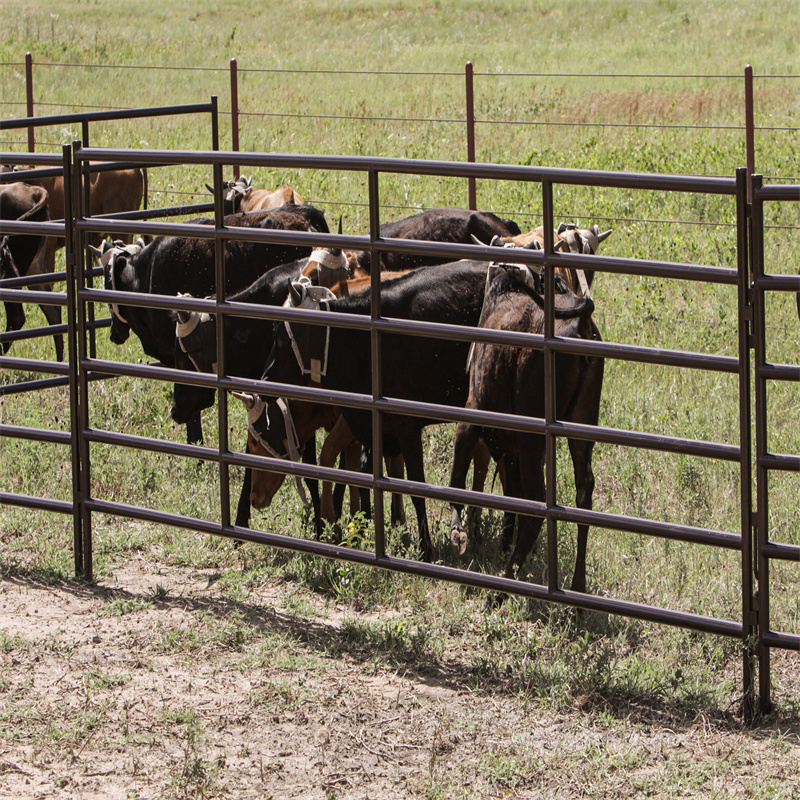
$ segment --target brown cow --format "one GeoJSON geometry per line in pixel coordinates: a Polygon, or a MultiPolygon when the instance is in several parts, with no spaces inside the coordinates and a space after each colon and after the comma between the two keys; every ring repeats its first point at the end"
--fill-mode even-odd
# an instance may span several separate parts
{"type": "MultiPolygon", "coordinates": [[[[130,169],[91,173],[90,178],[90,204],[89,213],[93,215],[104,215],[138,210],[143,200],[146,209],[147,178],[145,169],[130,169]]],[[[25,183],[45,189],[49,197],[50,220],[63,220],[65,215],[64,188],[63,176],[55,176],[38,178],[26,176],[25,183]]],[[[58,237],[47,237],[42,272],[46,273],[55,272],[55,253],[65,245],[65,239],[58,237]]],[[[61,307],[48,307],[52,309],[51,316],[46,315],[50,324],[59,324],[61,320],[61,307]]],[[[63,344],[59,347],[59,336],[56,340],[57,360],[63,360],[63,344]]],[[[93,234],[93,244],[97,247],[104,237],[102,233],[93,234]]],[[[128,242],[132,241],[132,237],[123,235],[122,240],[128,242]]]]}
{"type": "MultiPolygon", "coordinates": [[[[544,359],[541,350],[477,343],[470,370],[470,387],[466,407],[529,417],[544,417],[544,359]]],[[[545,436],[539,434],[523,433],[459,422],[456,431],[450,486],[463,488],[469,463],[478,441],[483,439],[496,461],[506,460],[506,494],[540,502],[545,500],[543,465],[545,436]]],[[[542,334],[545,328],[542,297],[520,277],[520,271],[503,266],[495,270],[487,286],[481,323],[483,328],[542,334]]],[[[560,420],[597,425],[603,374],[603,359],[559,352],[555,360],[556,403],[555,416],[560,420]]],[[[591,298],[578,298],[558,277],[556,282],[562,293],[555,297],[555,336],[600,340],[600,334],[591,316],[594,307],[591,298]]],[[[594,484],[591,462],[593,442],[569,439],[568,442],[575,472],[576,506],[591,509],[594,484]]],[[[505,576],[512,579],[535,544],[543,519],[524,516],[520,518],[518,541],[505,570],[505,576]]],[[[585,592],[585,561],[588,526],[581,523],[578,527],[578,544],[572,589],[585,592]]],[[[460,519],[461,505],[452,504],[451,541],[460,553],[464,552],[467,538],[460,519]]]]}
{"type": "MultiPolygon", "coordinates": [[[[566,246],[570,252],[591,255],[597,252],[601,243],[612,233],[613,229],[600,233],[598,225],[594,225],[589,229],[579,229],[575,223],[561,223],[554,233],[554,249],[559,250],[566,246]]],[[[590,287],[594,276],[594,270],[579,270],[571,268],[556,268],[555,274],[564,280],[569,290],[578,296],[591,297],[590,287]]],[[[478,438],[473,454],[473,491],[482,491],[488,474],[490,459],[490,453],[484,441],[478,438]]],[[[498,246],[503,242],[505,247],[520,247],[530,249],[542,249],[544,245],[544,227],[540,226],[525,233],[511,237],[503,237],[493,240],[492,244],[498,246]]],[[[504,523],[504,540],[508,543],[513,533],[514,521],[513,515],[506,515],[504,523]]],[[[506,484],[505,464],[502,458],[497,463],[497,470],[504,492],[506,484]]],[[[466,543],[466,533],[462,532],[459,536],[458,548],[462,553],[466,543]]],[[[600,371],[600,380],[599,393],[602,383],[602,365],[600,371]]],[[[471,522],[467,527],[473,527],[471,522]]]]}

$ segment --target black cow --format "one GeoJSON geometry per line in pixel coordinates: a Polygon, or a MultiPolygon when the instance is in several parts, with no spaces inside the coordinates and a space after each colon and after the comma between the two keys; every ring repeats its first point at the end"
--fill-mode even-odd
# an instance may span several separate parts
{"type": "MultiPolygon", "coordinates": [[[[138,252],[132,254],[129,248],[105,248],[101,255],[104,267],[105,289],[166,295],[176,295],[182,292],[202,297],[215,293],[214,241],[206,239],[161,236],[145,247],[138,246],[138,252]]],[[[175,333],[176,317],[173,311],[113,303],[111,307],[112,313],[111,341],[122,345],[132,329],[139,338],[146,354],[169,367],[175,367],[176,337],[175,333]]],[[[272,268],[308,255],[310,248],[304,246],[242,241],[228,241],[225,246],[226,294],[242,289],[272,268]]],[[[329,231],[323,213],[314,207],[290,205],[253,214],[228,215],[224,218],[225,226],[269,229],[329,231]]],[[[202,437],[197,417],[194,428],[187,432],[190,441],[200,441],[202,437]]]]}
{"type": "MultiPolygon", "coordinates": [[[[9,237],[5,235],[0,242],[0,280],[6,279],[19,278],[19,273],[8,245],[9,237]]],[[[12,331],[21,329],[24,325],[25,321],[25,316],[22,304],[10,302],[4,302],[7,320],[7,331],[12,331]]],[[[3,343],[3,352],[6,352],[10,346],[10,342],[3,343]]]]}
{"type": "MultiPolygon", "coordinates": [[[[285,325],[277,326],[274,344],[263,379],[290,384],[307,384],[313,376],[323,388],[371,395],[371,335],[364,331],[318,325],[291,323],[291,338],[285,325]],[[327,355],[317,364],[308,358],[310,351],[324,354],[325,349],[317,349],[312,329],[327,335],[327,355]],[[297,351],[303,359],[303,367],[298,362],[297,351]]],[[[468,378],[466,367],[469,344],[441,337],[433,338],[384,333],[381,337],[383,374],[382,391],[385,396],[442,405],[463,406],[467,398],[468,378]]],[[[480,318],[487,273],[487,263],[464,260],[413,271],[382,287],[381,313],[384,317],[472,326],[477,326],[480,318]]],[[[384,449],[386,456],[403,455],[409,480],[425,481],[421,430],[439,419],[386,414],[383,421],[384,449]]],[[[371,412],[342,407],[341,411],[356,438],[371,450],[372,425],[371,412]]],[[[370,292],[332,301],[324,306],[337,313],[370,314],[370,292]]],[[[423,559],[431,559],[432,550],[424,499],[414,497],[423,559]]]]}
{"type": "MultiPolygon", "coordinates": [[[[272,345],[274,324],[271,320],[226,315],[224,319],[225,355],[225,370],[228,375],[247,378],[259,378],[272,345]]],[[[216,373],[217,346],[216,341],[216,325],[212,316],[180,311],[176,313],[175,359],[176,367],[201,372],[216,373]]],[[[280,305],[287,299],[289,280],[298,276],[307,259],[303,259],[270,269],[246,289],[228,297],[228,301],[264,305],[280,305]]],[[[176,383],[171,414],[174,421],[180,424],[187,423],[204,409],[214,405],[215,389],[176,383]]],[[[250,515],[251,472],[249,468],[245,471],[244,483],[237,506],[235,525],[248,528],[250,515]]],[[[315,517],[319,515],[319,503],[315,485],[309,485],[315,517]]],[[[309,453],[304,451],[304,458],[309,459],[309,453]]]]}
{"type": "MultiPolygon", "coordinates": [[[[544,417],[544,357],[540,350],[477,343],[473,353],[470,372],[470,389],[466,407],[531,417],[544,417]]],[[[545,442],[544,435],[497,429],[473,424],[459,423],[456,430],[450,486],[464,488],[468,467],[477,442],[482,438],[495,460],[504,459],[507,495],[545,501],[543,465],[545,442]]],[[[564,353],[555,356],[556,417],[561,420],[597,425],[603,373],[603,359],[564,353]]],[[[519,276],[519,272],[500,268],[490,279],[481,327],[541,334],[544,330],[544,314],[539,296],[519,276]]],[[[600,339],[600,334],[591,316],[594,306],[590,298],[577,298],[563,283],[564,293],[556,296],[555,336],[600,339]]],[[[577,507],[591,509],[594,480],[591,464],[593,441],[568,440],[574,468],[577,507]]],[[[517,543],[506,568],[506,577],[513,578],[515,569],[521,567],[535,543],[542,524],[542,518],[521,516],[517,543]]],[[[588,525],[579,525],[576,563],[572,584],[573,591],[585,591],[585,560],[588,525]]],[[[461,505],[452,504],[451,541],[463,553],[466,535],[460,520],[461,505]]]]}
{"type": "MultiPolygon", "coordinates": [[[[47,237],[27,234],[15,234],[2,237],[3,267],[0,276],[6,278],[40,274],[44,273],[47,237]]],[[[0,186],[0,220],[42,222],[49,220],[48,197],[46,190],[23,183],[17,182],[0,186]]],[[[5,302],[7,332],[19,330],[25,325],[25,315],[22,304],[14,302],[5,302]]],[[[50,325],[60,322],[59,306],[39,305],[50,325]]],[[[63,360],[63,336],[58,334],[54,336],[57,360],[63,360]]],[[[4,342],[2,353],[8,352],[11,342],[4,342]]],[[[39,288],[51,290],[53,284],[47,284],[39,288]]]]}
{"type": "MultiPolygon", "coordinates": [[[[401,220],[382,224],[380,228],[381,238],[390,238],[473,244],[475,238],[488,245],[495,236],[510,237],[522,234],[514,220],[500,218],[491,212],[473,211],[457,208],[433,208],[401,220]]],[[[404,270],[440,264],[453,259],[447,257],[423,256],[393,253],[381,253],[381,270],[404,270]]],[[[353,254],[357,266],[366,273],[370,272],[370,257],[367,251],[358,251],[353,254]]]]}

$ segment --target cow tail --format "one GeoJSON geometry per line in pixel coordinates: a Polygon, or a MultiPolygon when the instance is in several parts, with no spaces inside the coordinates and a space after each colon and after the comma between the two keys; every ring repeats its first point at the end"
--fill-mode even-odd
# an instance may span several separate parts
{"type": "Polygon", "coordinates": [[[147,168],[140,168],[143,176],[143,210],[148,210],[148,177],[147,168]]]}
{"type": "Polygon", "coordinates": [[[31,217],[34,215],[46,205],[49,197],[47,191],[41,187],[35,187],[40,189],[41,193],[41,197],[33,207],[29,209],[20,216],[16,221],[22,221],[31,217]]]}

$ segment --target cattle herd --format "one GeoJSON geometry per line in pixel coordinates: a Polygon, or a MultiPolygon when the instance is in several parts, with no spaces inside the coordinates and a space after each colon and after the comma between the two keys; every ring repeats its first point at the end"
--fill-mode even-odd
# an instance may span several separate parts
{"type": "MultiPolygon", "coordinates": [[[[324,324],[327,312],[369,316],[371,258],[369,252],[228,240],[225,246],[226,299],[231,302],[317,309],[320,324],[280,322],[226,314],[223,321],[225,374],[231,376],[372,395],[372,348],[369,330],[324,324]]],[[[542,227],[523,233],[515,222],[490,213],[453,208],[436,208],[381,226],[381,237],[499,246],[494,262],[387,253],[380,255],[381,315],[390,318],[540,334],[545,332],[544,281],[537,268],[514,263],[515,248],[542,249],[546,244],[542,227]]],[[[387,332],[381,336],[381,395],[408,401],[537,417],[545,417],[545,360],[541,350],[387,332]]],[[[372,416],[367,410],[235,392],[246,408],[248,452],[316,462],[316,430],[328,431],[318,462],[372,471],[372,416]]],[[[102,263],[106,290],[207,298],[216,290],[213,240],[160,236],[149,242],[106,242],[90,248],[102,263]]],[[[544,502],[544,435],[459,422],[455,434],[450,485],[462,488],[473,464],[473,488],[480,489],[493,458],[506,495],[544,502]]],[[[212,315],[111,303],[111,341],[121,345],[133,330],[147,356],[168,367],[214,374],[217,370],[217,325],[212,315]]],[[[329,233],[324,215],[286,185],[273,192],[254,190],[250,179],[240,178],[227,186],[225,226],[329,233]]],[[[603,376],[603,359],[559,352],[555,357],[555,416],[561,420],[597,424],[603,376]]],[[[557,269],[553,301],[556,336],[600,340],[591,297],[592,270],[557,269]]],[[[422,430],[438,418],[389,413],[383,415],[382,446],[389,475],[425,482],[422,430]]],[[[0,187],[3,219],[43,220],[63,217],[63,186],[16,182],[0,187]]],[[[0,278],[50,272],[57,239],[9,234],[0,240],[0,278]]],[[[92,185],[92,213],[137,209],[143,197],[141,171],[97,173],[105,178],[92,185]],[[117,200],[109,200],[108,184],[118,186],[117,200]]],[[[200,412],[214,404],[215,389],[188,384],[175,384],[171,416],[186,427],[189,442],[202,442],[200,412]]],[[[251,507],[268,507],[285,476],[248,468],[236,515],[236,525],[248,527],[251,507]]],[[[515,518],[506,514],[503,542],[512,550],[505,573],[512,578],[534,546],[542,519],[520,516],[514,544],[515,518]]],[[[593,492],[592,441],[569,440],[578,508],[591,509],[593,492]]],[[[554,248],[592,255],[611,232],[562,224],[553,234],[554,248]]],[[[336,524],[343,493],[308,481],[317,532],[325,521],[336,524]]],[[[413,497],[422,559],[434,557],[424,498],[413,497]]],[[[580,525],[572,589],[585,592],[586,525],[580,525]]],[[[462,555],[468,540],[460,508],[453,504],[450,539],[462,555]]],[[[6,303],[7,330],[18,330],[25,321],[20,303],[6,303]]],[[[350,489],[350,510],[364,508],[369,495],[350,489]]],[[[57,306],[42,306],[51,325],[61,319],[57,306]]],[[[402,520],[402,502],[393,497],[392,521],[402,520]]],[[[56,358],[63,359],[63,342],[56,336],[56,358]]]]}

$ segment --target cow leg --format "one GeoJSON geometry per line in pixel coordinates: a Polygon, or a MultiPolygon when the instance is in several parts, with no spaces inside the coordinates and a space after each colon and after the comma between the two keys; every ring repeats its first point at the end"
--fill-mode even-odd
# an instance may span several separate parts
{"type": "MultiPolygon", "coordinates": [[[[357,488],[360,509],[369,519],[372,515],[372,500],[370,490],[364,487],[357,488]]],[[[372,475],[373,468],[372,453],[371,448],[364,447],[359,459],[359,470],[365,474],[372,475]]]]}
{"type": "MultiPolygon", "coordinates": [[[[314,527],[316,537],[319,538],[322,532],[322,521],[320,513],[320,503],[319,484],[316,479],[304,479],[311,498],[314,527]]],[[[306,443],[303,449],[302,458],[303,463],[316,465],[317,461],[316,446],[316,438],[312,436],[306,443]]]]}
{"type": "MultiPolygon", "coordinates": [[[[404,525],[406,521],[402,494],[393,493],[391,496],[391,522],[392,526],[404,525]]],[[[397,478],[402,479],[404,476],[404,463],[402,455],[391,457],[384,458],[388,477],[392,478],[397,478]]]]}
{"type": "MultiPolygon", "coordinates": [[[[326,437],[320,452],[320,466],[331,467],[335,466],[336,460],[354,440],[352,432],[344,417],[340,416],[326,437]]],[[[320,508],[321,518],[334,525],[339,516],[336,510],[333,498],[333,489],[330,481],[323,481],[320,508]]]]}
{"type": "MultiPolygon", "coordinates": [[[[352,471],[359,471],[361,467],[363,446],[356,440],[353,440],[345,449],[343,453],[345,461],[345,468],[352,471]]],[[[352,518],[362,510],[361,501],[361,488],[357,486],[349,486],[349,511],[352,518]]]]}
{"type": "MultiPolygon", "coordinates": [[[[591,510],[593,506],[593,495],[595,480],[591,463],[593,446],[594,442],[569,440],[568,443],[573,463],[576,489],[576,507],[583,509],[591,510]]],[[[585,524],[578,524],[576,560],[571,587],[573,591],[586,592],[586,554],[589,526],[585,524]]]]}
{"type": "Polygon", "coordinates": [[[203,437],[201,416],[201,412],[196,412],[186,421],[186,436],[188,444],[203,444],[203,437]]]}
{"type": "MultiPolygon", "coordinates": [[[[59,306],[39,305],[46,318],[49,325],[53,326],[61,324],[62,314],[59,306]]],[[[53,336],[56,354],[56,360],[60,362],[64,361],[64,350],[63,335],[59,333],[53,336]]],[[[53,288],[49,285],[42,287],[46,290],[53,288]]]]}
{"type": "MultiPolygon", "coordinates": [[[[478,438],[475,444],[475,448],[472,459],[473,473],[472,485],[471,487],[472,491],[483,492],[488,474],[491,458],[488,447],[482,438],[478,438]]],[[[466,528],[468,532],[473,533],[477,530],[477,523],[481,513],[480,507],[471,506],[466,509],[466,528]]]]}
{"type": "MultiPolygon", "coordinates": [[[[513,469],[513,463],[508,463],[506,472],[507,492],[510,496],[520,496],[530,500],[545,501],[545,489],[543,465],[543,436],[518,435],[518,469],[513,469]]],[[[506,568],[505,576],[513,579],[516,573],[523,565],[529,554],[535,547],[543,522],[542,518],[520,514],[517,541],[506,568]]]]}
{"type": "MultiPolygon", "coordinates": [[[[409,425],[403,434],[398,434],[408,479],[412,481],[425,483],[424,460],[421,433],[418,425],[409,425]]],[[[412,502],[416,512],[420,542],[421,560],[428,562],[432,560],[433,551],[428,522],[424,497],[412,496],[412,502]]]]}
{"type": "MultiPolygon", "coordinates": [[[[462,422],[457,425],[454,439],[453,458],[449,485],[453,488],[466,489],[466,478],[470,463],[476,452],[476,446],[479,440],[479,430],[477,426],[462,422]]],[[[464,554],[468,539],[467,532],[462,523],[461,516],[462,504],[451,502],[450,506],[451,510],[450,538],[451,542],[460,555],[464,554]]]]}
{"type": "MultiPolygon", "coordinates": [[[[39,251],[28,272],[29,275],[51,273],[55,272],[55,255],[59,241],[64,242],[51,237],[47,237],[45,244],[39,251]]],[[[61,307],[43,304],[38,304],[50,326],[60,325],[62,317],[61,307]]],[[[57,362],[63,361],[64,351],[63,334],[53,334],[57,362]]],[[[52,291],[53,287],[52,282],[37,287],[45,291],[52,291]]]]}
{"type": "MultiPolygon", "coordinates": [[[[509,469],[515,474],[519,474],[519,467],[516,454],[512,453],[506,453],[497,463],[498,472],[503,490],[504,495],[508,495],[507,480],[507,475],[509,469]]],[[[515,528],[517,524],[518,516],[511,512],[504,512],[501,539],[501,544],[503,552],[508,552],[512,546],[515,528]]]]}
{"type": "MultiPolygon", "coordinates": [[[[592,425],[598,425],[604,366],[603,359],[591,359],[586,370],[583,374],[583,379],[576,393],[576,400],[567,417],[571,421],[592,425]]],[[[591,510],[593,506],[593,496],[595,481],[592,465],[593,441],[568,440],[573,467],[576,490],[576,507],[591,510]]],[[[578,525],[576,559],[571,588],[575,591],[586,592],[586,554],[588,535],[588,525],[578,525]]],[[[600,333],[595,329],[593,338],[600,339],[600,333]]]]}
{"type": "Polygon", "coordinates": [[[236,526],[248,528],[250,520],[250,498],[252,474],[250,468],[245,468],[244,480],[237,506],[235,521],[236,526]]]}
{"type": "MultiPolygon", "coordinates": [[[[344,503],[344,496],[346,488],[343,483],[337,483],[333,485],[332,498],[333,514],[336,519],[340,518],[343,511],[344,503]]],[[[323,482],[323,490],[321,496],[321,517],[326,518],[326,482],[323,482]]],[[[347,469],[347,457],[345,452],[341,452],[339,459],[339,469],[347,469]]]]}

